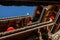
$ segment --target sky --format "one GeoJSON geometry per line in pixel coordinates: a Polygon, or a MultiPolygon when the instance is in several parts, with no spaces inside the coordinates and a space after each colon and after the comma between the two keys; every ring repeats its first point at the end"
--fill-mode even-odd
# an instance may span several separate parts
{"type": "Polygon", "coordinates": [[[32,16],[36,9],[36,6],[4,6],[0,5],[0,18],[8,17],[19,16],[25,16],[28,12],[30,15],[31,16],[32,16]]]}

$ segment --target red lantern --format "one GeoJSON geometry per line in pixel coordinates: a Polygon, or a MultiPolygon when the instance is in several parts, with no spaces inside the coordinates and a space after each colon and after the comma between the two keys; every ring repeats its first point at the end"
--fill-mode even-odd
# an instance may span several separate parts
{"type": "Polygon", "coordinates": [[[7,27],[7,31],[11,31],[15,29],[13,27],[9,27],[8,29],[7,27]]]}
{"type": "Polygon", "coordinates": [[[32,24],[32,21],[29,21],[28,24],[32,24]]]}
{"type": "Polygon", "coordinates": [[[38,10],[37,9],[36,14],[40,14],[40,11],[38,10]]]}
{"type": "Polygon", "coordinates": [[[53,14],[52,16],[50,16],[51,19],[55,19],[54,18],[53,14]]]}

